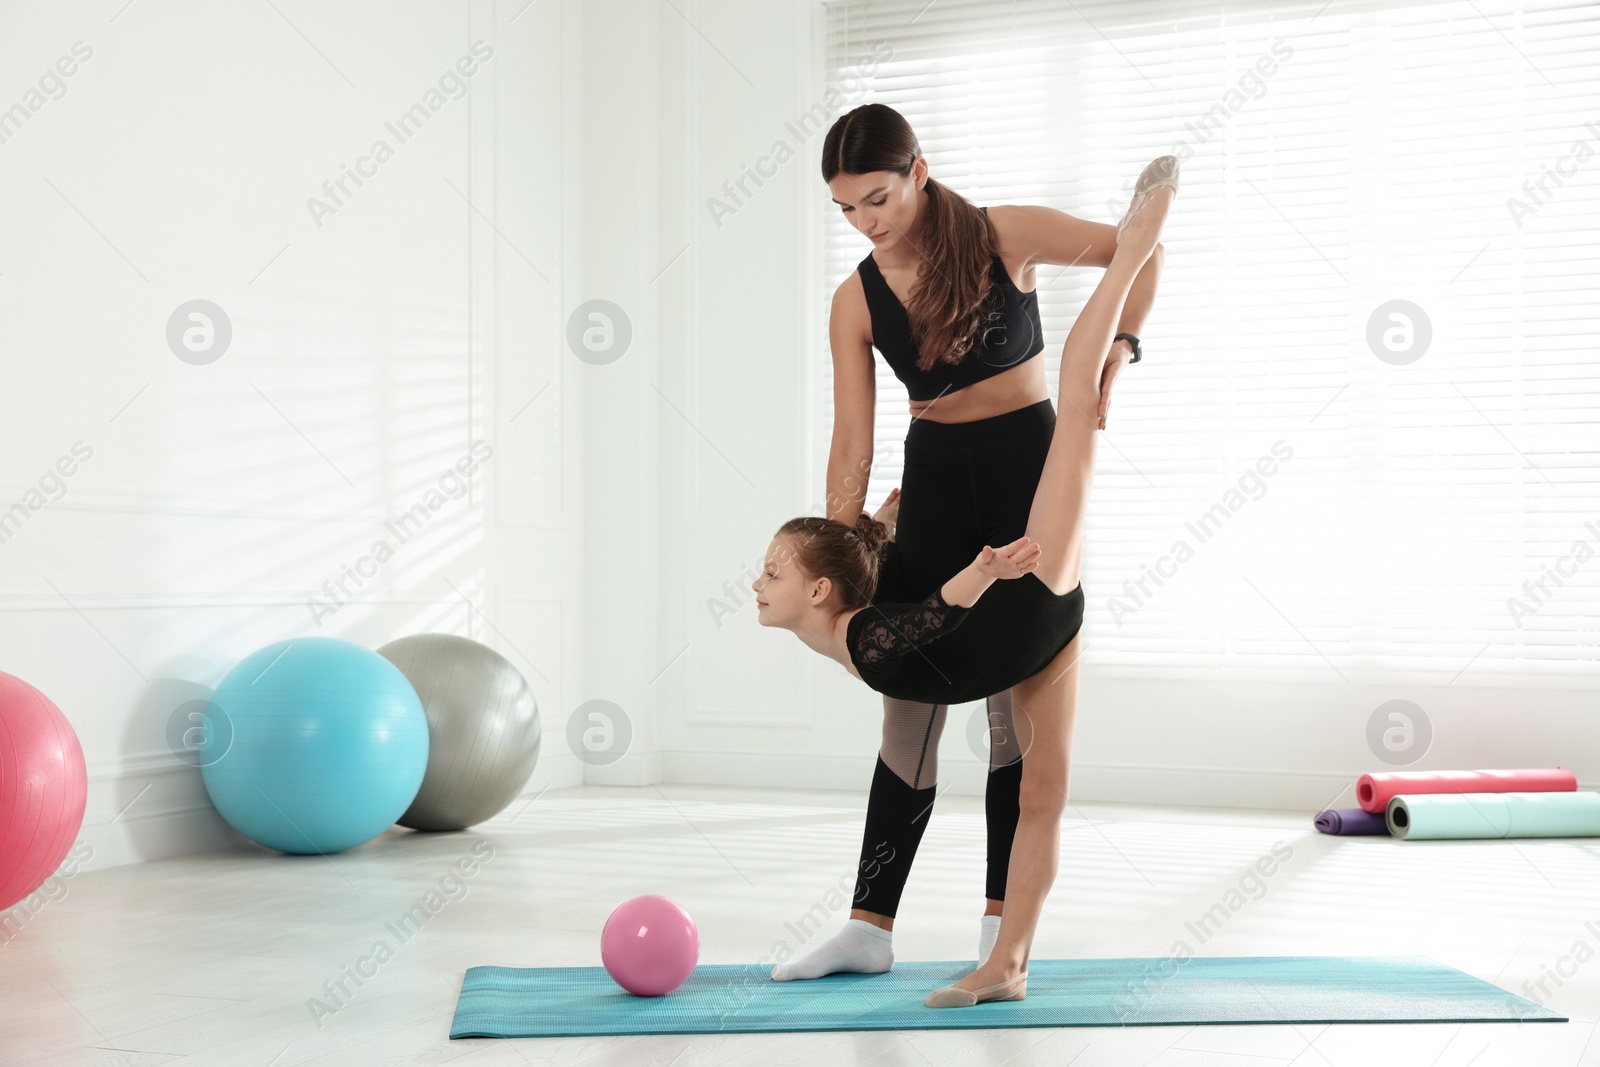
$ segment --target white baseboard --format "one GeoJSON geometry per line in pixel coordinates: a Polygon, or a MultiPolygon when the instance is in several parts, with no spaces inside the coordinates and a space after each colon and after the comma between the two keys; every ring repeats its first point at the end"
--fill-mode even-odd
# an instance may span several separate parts
{"type": "MultiPolygon", "coordinates": [[[[1354,806],[1354,785],[1360,773],[1313,772],[1077,762],[1072,765],[1069,792],[1075,801],[1307,811],[1308,816],[1328,806],[1354,806]]],[[[870,786],[876,752],[851,756],[667,750],[662,753],[666,781],[718,785],[864,791],[870,786]]],[[[939,768],[940,789],[959,795],[983,796],[987,770],[978,761],[941,758],[939,768]]]]}
{"type": "Polygon", "coordinates": [[[643,786],[670,780],[664,776],[663,752],[656,750],[631,750],[614,763],[603,765],[588,765],[583,768],[582,784],[614,786],[643,786]]]}
{"type": "MultiPolygon", "coordinates": [[[[241,843],[246,840],[219,816],[205,789],[199,769],[177,761],[167,752],[97,762],[89,766],[86,812],[77,840],[90,848],[76,870],[90,871],[180,856],[241,843]]],[[[552,745],[542,752],[535,771],[520,796],[531,797],[545,790],[583,785],[586,767],[563,747],[552,745]]]]}

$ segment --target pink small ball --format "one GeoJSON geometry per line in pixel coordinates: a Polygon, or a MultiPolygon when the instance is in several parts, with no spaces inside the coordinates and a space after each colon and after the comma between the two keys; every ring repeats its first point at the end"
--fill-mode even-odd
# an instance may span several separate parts
{"type": "Polygon", "coordinates": [[[677,903],[663,896],[647,895],[628,899],[612,912],[603,929],[601,943],[602,964],[620,986],[637,996],[659,996],[678,988],[693,971],[698,960],[699,940],[697,927],[688,912],[677,903]]]}

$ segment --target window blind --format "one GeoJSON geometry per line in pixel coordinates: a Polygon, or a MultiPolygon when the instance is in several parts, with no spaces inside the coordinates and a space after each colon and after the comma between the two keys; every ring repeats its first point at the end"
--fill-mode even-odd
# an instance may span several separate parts
{"type": "MultiPolygon", "coordinates": [[[[838,114],[864,102],[884,102],[908,117],[936,178],[978,205],[1033,203],[1114,224],[1144,163],[1167,151],[1183,158],[1183,184],[1163,237],[1168,254],[1155,305],[1141,334],[1146,358],[1122,372],[1099,445],[1084,548],[1085,662],[1118,673],[1317,681],[1573,687],[1595,684],[1600,636],[1600,368],[1595,359],[1600,287],[1600,5],[1571,2],[1488,4],[1260,4],[851,0],[825,6],[826,83],[861,85],[838,114]]],[[[818,403],[823,463],[834,412],[826,325],[832,292],[870,249],[816,182],[822,214],[818,403]]],[[[1036,266],[1052,400],[1061,346],[1100,269],[1036,266]]],[[[905,390],[876,353],[878,392],[870,509],[898,483],[908,416],[905,390]]]]}

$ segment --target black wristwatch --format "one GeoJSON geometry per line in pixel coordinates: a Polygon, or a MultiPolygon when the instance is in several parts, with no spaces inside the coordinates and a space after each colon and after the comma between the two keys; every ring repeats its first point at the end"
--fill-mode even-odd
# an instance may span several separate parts
{"type": "Polygon", "coordinates": [[[1132,349],[1132,355],[1129,361],[1131,363],[1139,362],[1141,358],[1141,351],[1139,339],[1134,335],[1127,333],[1117,333],[1113,341],[1126,339],[1130,342],[1132,349]]]}

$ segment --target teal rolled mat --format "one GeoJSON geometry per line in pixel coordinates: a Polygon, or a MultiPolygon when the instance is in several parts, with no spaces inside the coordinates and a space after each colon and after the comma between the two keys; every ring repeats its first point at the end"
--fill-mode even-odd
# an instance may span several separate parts
{"type": "Polygon", "coordinates": [[[923,1000],[933,988],[959,980],[974,969],[970,961],[901,962],[882,974],[837,974],[814,980],[772,981],[770,964],[701,964],[679,989],[660,997],[638,997],[623,991],[601,967],[523,968],[478,965],[466,971],[450,1033],[450,1038],[894,1030],[1239,1023],[1567,1021],[1565,1017],[1481,979],[1423,957],[1168,957],[1160,958],[1032,959],[1026,999],[950,1009],[927,1008],[923,1000]]]}
{"type": "Polygon", "coordinates": [[[1392,796],[1386,810],[1386,823],[1393,837],[1412,840],[1494,838],[1579,837],[1600,836],[1600,792],[1526,792],[1407,795],[1392,796]]]}

